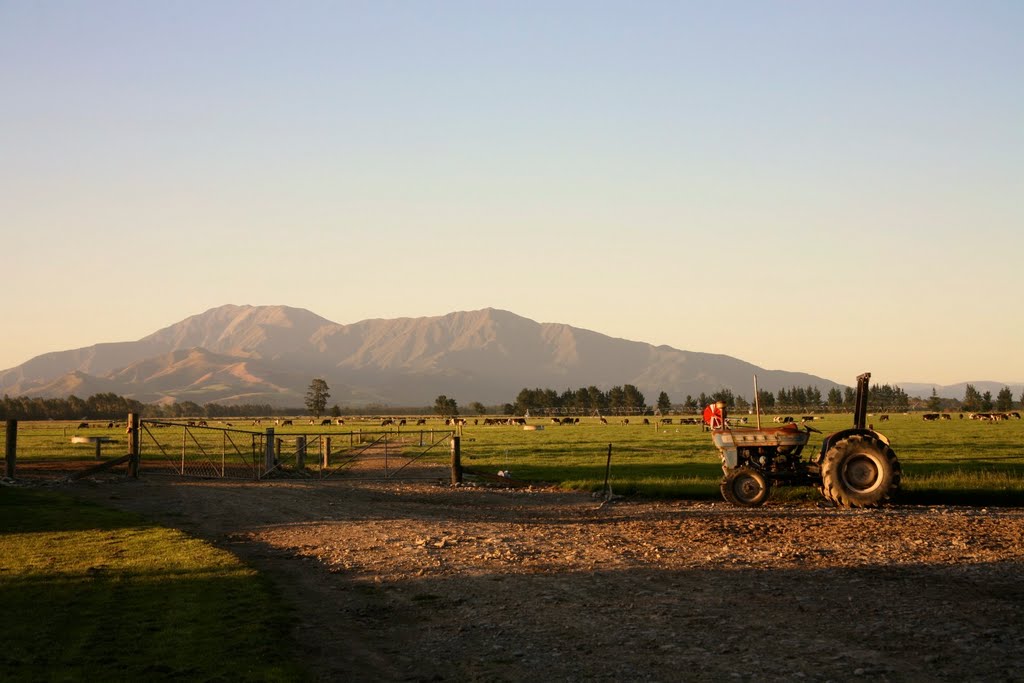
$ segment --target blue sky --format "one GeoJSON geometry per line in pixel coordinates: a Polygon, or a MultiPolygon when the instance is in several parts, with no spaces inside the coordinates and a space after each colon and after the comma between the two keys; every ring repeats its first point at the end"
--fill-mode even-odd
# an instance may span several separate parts
{"type": "Polygon", "coordinates": [[[0,369],[44,352],[136,338],[220,304],[284,304],[306,308],[338,323],[497,307],[543,322],[561,322],[628,339],[738,357],[767,368],[804,371],[847,383],[866,369],[883,382],[1024,381],[1021,259],[1024,254],[1024,4],[1017,2],[16,2],[0,0],[0,258],[7,282],[0,369]]]}

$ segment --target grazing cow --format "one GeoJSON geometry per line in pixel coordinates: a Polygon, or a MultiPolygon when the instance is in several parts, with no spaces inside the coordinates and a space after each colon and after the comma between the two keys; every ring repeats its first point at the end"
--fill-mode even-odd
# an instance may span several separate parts
{"type": "Polygon", "coordinates": [[[665,424],[668,425],[672,424],[672,418],[662,418],[661,420],[661,424],[665,424]]]}
{"type": "Polygon", "coordinates": [[[551,422],[556,425],[561,424],[561,420],[558,418],[553,417],[549,419],[551,420],[551,422]]]}
{"type": "Polygon", "coordinates": [[[416,424],[418,426],[427,424],[426,423],[426,419],[424,418],[418,418],[416,424]]]}
{"type": "Polygon", "coordinates": [[[887,414],[881,414],[879,417],[879,421],[889,421],[891,417],[887,414]]]}
{"type": "Polygon", "coordinates": [[[381,426],[387,426],[394,425],[394,420],[391,418],[384,418],[381,422],[381,426]]]}
{"type": "Polygon", "coordinates": [[[78,426],[77,428],[80,429],[88,429],[89,427],[89,423],[85,422],[81,422],[78,426]]]}
{"type": "Polygon", "coordinates": [[[335,423],[338,425],[343,425],[345,424],[345,420],[344,419],[339,417],[340,418],[336,418],[335,423]]]}
{"type": "Polygon", "coordinates": [[[197,422],[198,426],[202,426],[204,427],[208,426],[208,425],[207,421],[203,420],[201,420],[197,422]]]}
{"type": "Polygon", "coordinates": [[[289,419],[284,419],[286,420],[281,420],[280,423],[283,426],[292,426],[293,424],[293,420],[289,419]]]}
{"type": "Polygon", "coordinates": [[[648,418],[644,418],[642,422],[643,425],[649,425],[650,423],[648,418]]]}
{"type": "Polygon", "coordinates": [[[623,418],[622,420],[622,424],[624,425],[628,425],[629,423],[629,419],[627,418],[623,418]]]}
{"type": "Polygon", "coordinates": [[[600,417],[599,419],[601,423],[607,425],[608,423],[607,419],[603,417],[600,417]]]}
{"type": "Polygon", "coordinates": [[[324,419],[320,422],[321,426],[328,426],[332,424],[332,420],[330,419],[324,419]]]}
{"type": "Polygon", "coordinates": [[[399,426],[406,426],[406,419],[403,418],[399,420],[398,425],[399,426]]]}
{"type": "Polygon", "coordinates": [[[946,414],[944,413],[940,415],[940,419],[945,420],[951,420],[952,418],[950,414],[946,414]]]}
{"type": "Polygon", "coordinates": [[[1008,416],[1012,418],[1020,420],[1021,416],[1020,412],[1013,411],[1015,412],[1009,412],[1008,416]]]}
{"type": "Polygon", "coordinates": [[[940,417],[939,413],[926,413],[921,415],[924,421],[937,421],[940,417]]]}

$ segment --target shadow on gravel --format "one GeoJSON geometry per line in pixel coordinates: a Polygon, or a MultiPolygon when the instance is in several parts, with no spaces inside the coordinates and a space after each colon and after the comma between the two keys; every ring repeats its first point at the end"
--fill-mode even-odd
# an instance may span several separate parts
{"type": "MultiPolygon", "coordinates": [[[[899,681],[1020,680],[1024,675],[1024,591],[1019,582],[1022,564],[1010,562],[952,567],[920,566],[893,568],[882,566],[807,571],[771,570],[604,571],[572,573],[429,577],[382,583],[343,574],[329,574],[331,600],[304,609],[323,610],[330,616],[321,626],[340,650],[321,661],[325,678],[376,671],[384,680],[593,681],[661,680],[740,681],[843,680],[858,678],[899,681]]],[[[293,559],[284,574],[300,582],[326,570],[293,559]],[[303,579],[295,576],[296,565],[305,567],[303,579]]]]}
{"type": "Polygon", "coordinates": [[[154,515],[185,514],[189,528],[244,558],[272,578],[297,615],[295,639],[320,679],[499,681],[774,681],[815,680],[943,681],[1024,679],[1024,555],[1019,542],[1007,538],[1019,524],[1018,516],[994,519],[974,510],[952,519],[925,508],[849,511],[802,506],[769,506],[756,511],[704,504],[611,505],[599,510],[595,501],[577,494],[469,491],[424,487],[196,484],[182,483],[158,488],[121,488],[112,503],[154,515]],[[425,564],[419,577],[409,563],[419,561],[411,529],[471,529],[465,533],[510,536],[521,561],[534,557],[523,549],[561,532],[564,543],[547,549],[587,552],[588,547],[565,546],[564,537],[594,543],[593,525],[622,546],[604,554],[592,569],[550,569],[472,559],[491,548],[458,542],[449,552],[474,550],[440,567],[425,564]],[[1006,561],[958,560],[950,527],[955,521],[983,546],[987,534],[1010,520],[993,555],[1006,561]],[[734,561],[716,551],[754,538],[757,549],[801,551],[816,563],[803,570],[752,552],[734,561]],[[631,555],[641,543],[669,544],[679,538],[674,565],[635,557],[637,566],[612,570],[608,562],[631,555]],[[326,533],[330,544],[362,550],[350,570],[317,557],[326,533]],[[388,557],[405,566],[386,577],[368,569],[395,535],[404,535],[388,557]],[[841,567],[827,565],[845,546],[857,549],[841,567]],[[941,563],[911,562],[914,551],[941,558],[941,563]],[[709,561],[694,555],[698,536],[709,561]],[[294,528],[299,533],[265,542],[294,528]]]}

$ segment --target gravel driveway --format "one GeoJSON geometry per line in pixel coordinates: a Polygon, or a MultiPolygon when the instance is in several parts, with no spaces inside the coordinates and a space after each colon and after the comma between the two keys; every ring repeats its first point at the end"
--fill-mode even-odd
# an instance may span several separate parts
{"type": "Polygon", "coordinates": [[[226,547],[272,577],[297,614],[294,638],[322,680],[639,681],[789,681],[796,680],[969,681],[1024,680],[1024,510],[892,506],[881,510],[851,511],[801,504],[742,509],[719,503],[616,501],[603,505],[587,495],[549,490],[514,490],[366,481],[236,483],[145,477],[139,481],[79,482],[70,490],[101,503],[138,511],[226,547]]]}

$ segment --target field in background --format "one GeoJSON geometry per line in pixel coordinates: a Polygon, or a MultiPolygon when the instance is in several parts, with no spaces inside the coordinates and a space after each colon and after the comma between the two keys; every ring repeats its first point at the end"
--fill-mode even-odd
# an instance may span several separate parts
{"type": "MultiPolygon", "coordinates": [[[[677,415],[668,426],[651,417],[647,426],[635,415],[627,426],[618,417],[607,417],[609,424],[601,424],[597,418],[581,418],[577,425],[556,425],[546,418],[530,418],[531,431],[515,426],[474,424],[472,417],[462,429],[462,458],[464,466],[490,474],[505,470],[516,480],[556,483],[567,488],[598,490],[603,486],[609,445],[612,451],[611,482],[615,493],[667,497],[717,499],[721,468],[709,434],[694,425],[682,425],[677,415]]],[[[902,501],[922,503],[962,503],[1024,505],[1024,421],[1012,420],[993,423],[953,417],[951,421],[926,422],[917,414],[893,414],[886,423],[871,415],[867,420],[888,437],[904,468],[902,501]]],[[[36,422],[19,424],[19,464],[54,457],[86,463],[95,460],[95,446],[69,443],[74,436],[105,436],[113,441],[101,446],[104,458],[124,454],[127,444],[123,423],[108,428],[105,423],[90,423],[90,429],[77,429],[77,423],[36,422]]],[[[292,426],[275,426],[275,436],[291,443],[297,435],[330,435],[336,449],[353,448],[387,430],[411,440],[430,442],[452,429],[434,417],[422,426],[382,427],[379,420],[348,420],[345,425],[320,426],[298,421],[292,426]]],[[[218,429],[190,430],[187,446],[198,440],[210,454],[245,455],[253,446],[242,430],[261,432],[272,422],[254,426],[250,419],[224,422],[209,419],[209,426],[234,430],[227,440],[218,429]]],[[[812,425],[826,434],[852,425],[851,414],[822,415],[812,425]]],[[[799,489],[777,491],[774,499],[818,497],[815,491],[799,489]]],[[[146,472],[147,458],[158,457],[144,436],[142,471],[146,472]]],[[[820,447],[821,436],[813,435],[804,456],[820,447]]],[[[448,451],[439,449],[427,458],[446,463],[448,451]]],[[[316,456],[307,456],[307,466],[316,469],[316,456]]],[[[770,415],[762,423],[772,425],[770,415]]]]}

